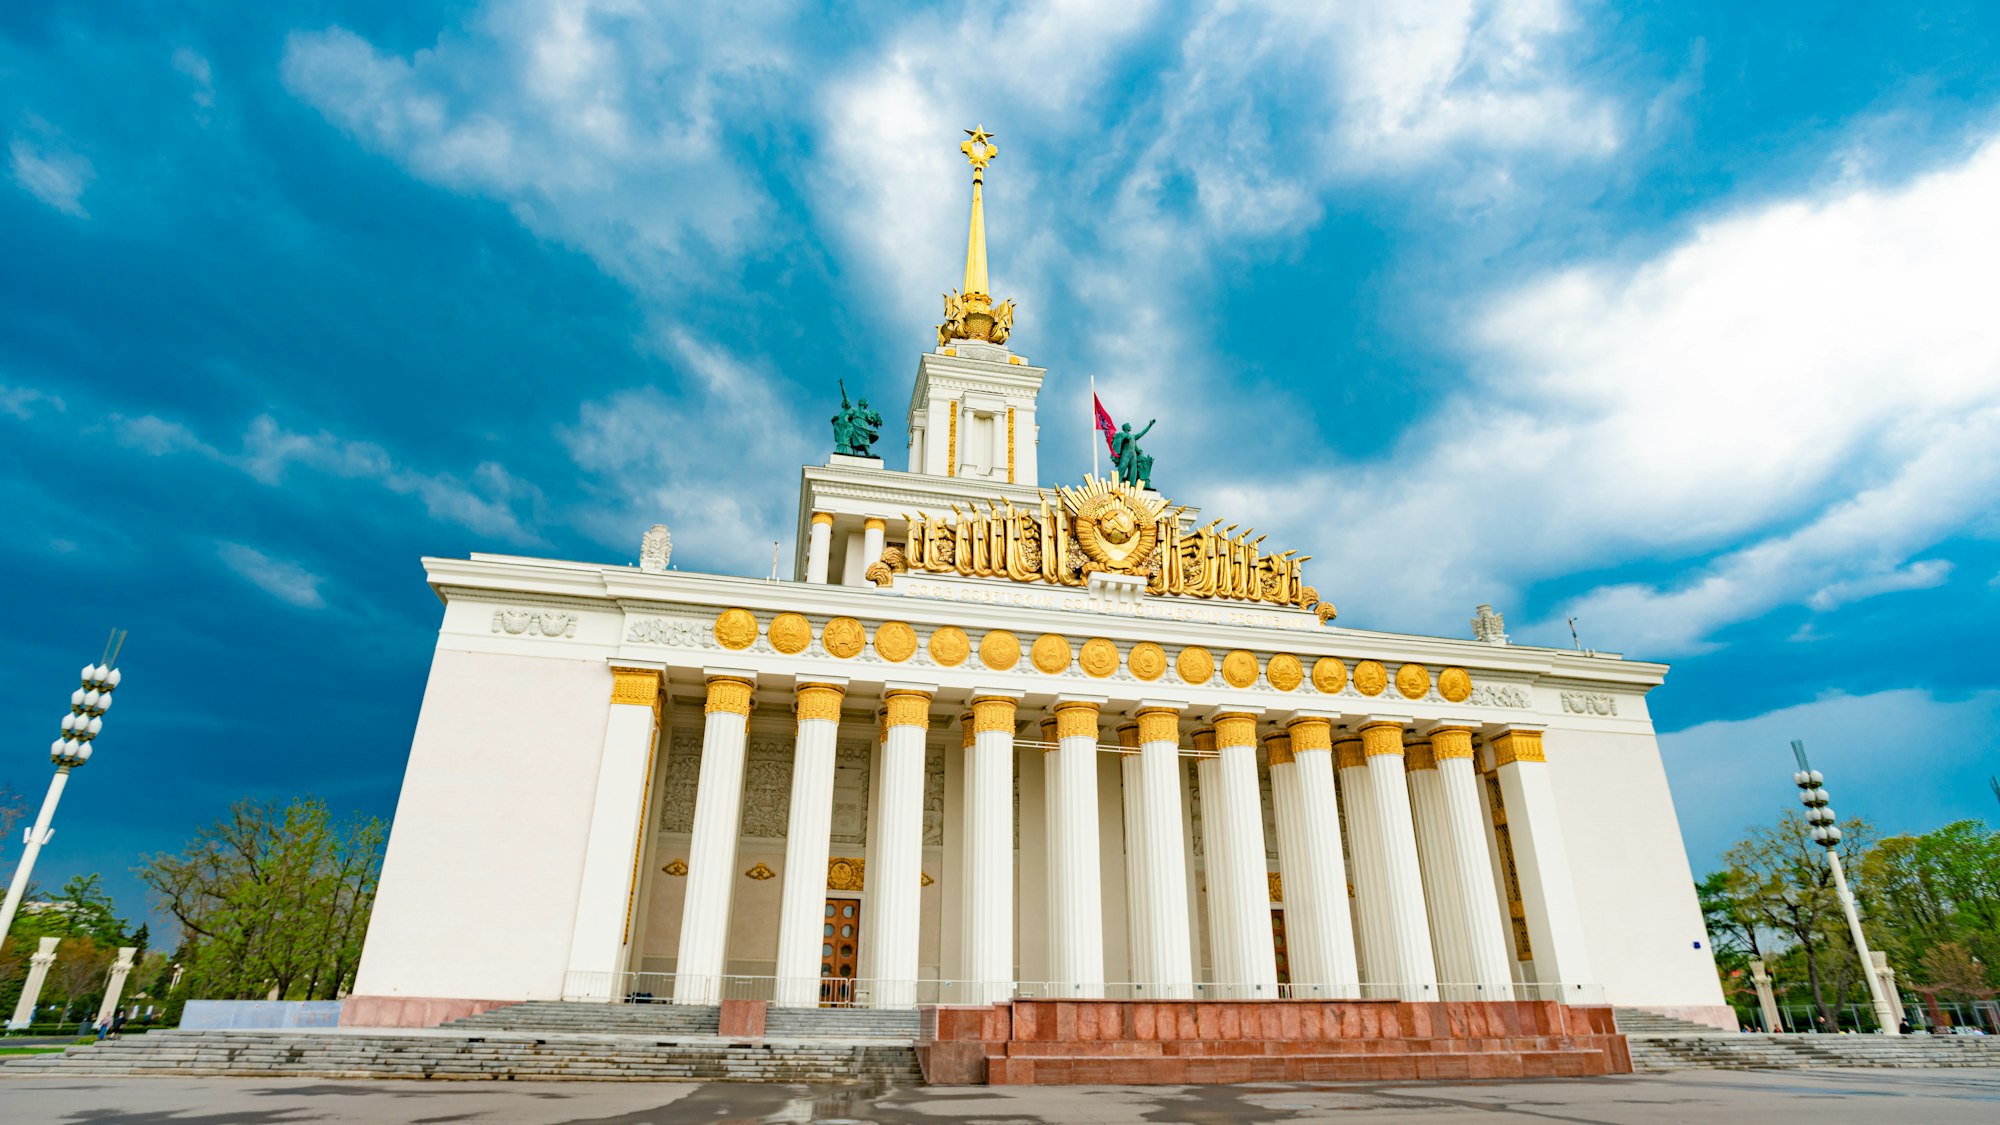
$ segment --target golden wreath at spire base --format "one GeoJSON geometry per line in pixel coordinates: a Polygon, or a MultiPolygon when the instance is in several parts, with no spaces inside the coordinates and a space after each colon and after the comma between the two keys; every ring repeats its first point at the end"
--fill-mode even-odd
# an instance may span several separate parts
{"type": "Polygon", "coordinates": [[[944,322],[938,326],[938,345],[941,349],[954,340],[976,340],[1003,346],[1012,331],[1014,308],[1011,299],[994,306],[988,290],[987,256],[983,207],[983,173],[987,164],[997,156],[998,150],[991,142],[992,135],[979,126],[966,131],[969,139],[959,146],[973,168],[973,189],[963,289],[944,295],[944,322]]]}

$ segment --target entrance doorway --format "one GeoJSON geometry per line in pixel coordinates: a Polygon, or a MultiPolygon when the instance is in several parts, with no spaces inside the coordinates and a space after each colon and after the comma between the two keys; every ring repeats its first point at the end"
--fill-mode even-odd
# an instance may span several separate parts
{"type": "Polygon", "coordinates": [[[1285,915],[1283,908],[1275,907],[1270,910],[1278,982],[1281,986],[1290,984],[1290,980],[1285,915]]]}
{"type": "Polygon", "coordinates": [[[821,1006],[850,1006],[854,1000],[854,983],[858,961],[860,917],[859,899],[827,897],[824,910],[820,1000],[821,1006]]]}

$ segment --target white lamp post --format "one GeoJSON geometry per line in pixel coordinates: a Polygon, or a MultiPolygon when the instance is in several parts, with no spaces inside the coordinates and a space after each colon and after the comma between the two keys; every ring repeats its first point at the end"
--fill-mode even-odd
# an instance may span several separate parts
{"type": "Polygon", "coordinates": [[[1793,778],[1801,791],[1801,800],[1807,809],[1806,818],[1812,826],[1811,839],[1821,846],[1834,879],[1837,895],[1846,916],[1880,1031],[1885,1034],[1899,1034],[1899,1028],[1891,1007],[1874,972],[1871,954],[1858,914],[1856,903],[1847,883],[1837,850],[1842,834],[1836,823],[1838,817],[1829,806],[1830,796],[1823,786],[1824,778],[1820,772],[1810,768],[1802,741],[1793,739],[1791,746],[1799,767],[1793,778]]]}
{"type": "Polygon", "coordinates": [[[34,826],[26,831],[24,850],[0,910],[0,936],[9,933],[40,850],[52,835],[50,823],[71,771],[87,762],[92,754],[92,742],[102,730],[104,713],[111,707],[113,692],[122,679],[122,672],[113,666],[124,634],[115,630],[103,663],[84,666],[81,673],[81,686],[71,695],[70,710],[61,721],[62,737],[52,744],[50,753],[56,771],[34,826]]]}

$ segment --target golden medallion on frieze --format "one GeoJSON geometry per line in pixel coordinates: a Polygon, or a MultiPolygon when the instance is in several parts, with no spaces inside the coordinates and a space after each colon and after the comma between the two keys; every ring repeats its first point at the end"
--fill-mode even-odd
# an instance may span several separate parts
{"type": "Polygon", "coordinates": [[[1422,665],[1414,663],[1405,663],[1399,667],[1395,678],[1397,689],[1405,698],[1418,699],[1429,693],[1431,680],[1428,670],[1422,665]]]}
{"type": "Polygon", "coordinates": [[[793,612],[784,612],[773,618],[768,633],[772,647],[782,654],[791,655],[804,651],[811,644],[812,634],[810,623],[803,615],[793,612]]]}
{"type": "Polygon", "coordinates": [[[1258,665],[1254,654],[1244,650],[1234,650],[1227,654],[1222,663],[1222,672],[1225,683],[1235,688],[1246,688],[1255,683],[1258,677],[1258,665]]]}
{"type": "Polygon", "coordinates": [[[1267,681],[1276,689],[1288,692],[1297,689],[1303,681],[1304,673],[1302,665],[1298,657],[1292,654],[1283,653],[1272,656],[1265,671],[1267,681]]]}
{"type": "Polygon", "coordinates": [[[1003,630],[994,630],[984,635],[979,642],[979,658],[987,668],[997,671],[1011,670],[1018,662],[1020,657],[1020,645],[1018,639],[1010,632],[1003,630]]]}
{"type": "Polygon", "coordinates": [[[907,660],[916,653],[917,637],[913,628],[906,623],[898,621],[884,622],[877,628],[874,643],[877,653],[886,660],[895,663],[907,660]]]}
{"type": "Polygon", "coordinates": [[[1143,681],[1157,680],[1165,671],[1167,666],[1164,651],[1158,644],[1151,642],[1141,642],[1133,647],[1127,659],[1127,665],[1135,677],[1143,681]]]}
{"type": "Polygon", "coordinates": [[[867,644],[863,627],[856,619],[849,617],[838,617],[829,621],[823,629],[821,639],[822,645],[829,654],[839,658],[851,658],[859,654],[867,644]]]}
{"type": "Polygon", "coordinates": [[[834,857],[829,860],[828,868],[827,889],[837,891],[859,891],[863,889],[864,859],[855,857],[834,857]]]}
{"type": "Polygon", "coordinates": [[[1119,653],[1115,644],[1107,638],[1094,638],[1085,642],[1081,648],[1078,661],[1080,667],[1089,675],[1096,678],[1108,677],[1117,671],[1119,663],[1119,653]]]}
{"type": "Polygon", "coordinates": [[[726,649],[737,650],[747,649],[755,642],[758,630],[758,622],[754,615],[745,609],[731,608],[719,615],[713,626],[715,640],[726,649]]]}
{"type": "Polygon", "coordinates": [[[1345,688],[1348,679],[1347,668],[1341,660],[1331,657],[1317,659],[1312,670],[1312,683],[1316,691],[1326,694],[1337,694],[1345,688]]]}
{"type": "Polygon", "coordinates": [[[1164,500],[1150,500],[1142,493],[1106,480],[1092,480],[1082,488],[1059,488],[1059,493],[1072,514],[1074,534],[1086,557],[1084,574],[1100,571],[1146,574],[1159,541],[1159,519],[1166,506],[1164,500]]]}
{"type": "Polygon", "coordinates": [[[970,655],[970,645],[968,637],[964,630],[954,626],[943,626],[934,631],[928,643],[929,654],[934,661],[943,666],[956,667],[970,655]]]}
{"type": "Polygon", "coordinates": [[[1472,683],[1465,669],[1454,667],[1443,669],[1438,678],[1438,689],[1441,696],[1448,701],[1454,703],[1461,703],[1469,699],[1472,692],[1472,683]]]}
{"type": "Polygon", "coordinates": [[[1354,669],[1353,680],[1356,690],[1366,696],[1375,696],[1381,694],[1388,684],[1388,674],[1384,665],[1374,660],[1365,660],[1358,663],[1354,669]]]}
{"type": "Polygon", "coordinates": [[[1215,663],[1212,654],[1203,647],[1190,647],[1181,650],[1176,660],[1176,672],[1182,681],[1191,684],[1204,684],[1211,678],[1215,670],[1215,663]]]}
{"type": "Polygon", "coordinates": [[[1073,653],[1066,639],[1059,635],[1044,634],[1035,639],[1030,652],[1031,662],[1036,669],[1046,674],[1058,674],[1067,670],[1072,662],[1073,653]]]}

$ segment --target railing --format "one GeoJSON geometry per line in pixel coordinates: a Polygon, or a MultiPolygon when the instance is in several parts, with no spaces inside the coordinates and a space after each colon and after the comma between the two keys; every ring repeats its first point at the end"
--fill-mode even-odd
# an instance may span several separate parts
{"type": "Polygon", "coordinates": [[[1140,982],[1111,982],[1098,986],[1066,982],[813,978],[780,978],[772,976],[569,972],[565,978],[563,1000],[584,1002],[714,1004],[724,1000],[759,1000],[785,1007],[908,1009],[930,1005],[979,1005],[1015,999],[1211,1000],[1346,1000],[1471,1001],[1524,1000],[1556,1001],[1573,1005],[1605,1004],[1602,987],[1593,984],[1518,983],[1498,988],[1477,984],[1291,983],[1274,985],[1215,982],[1169,985],[1140,982]]]}

